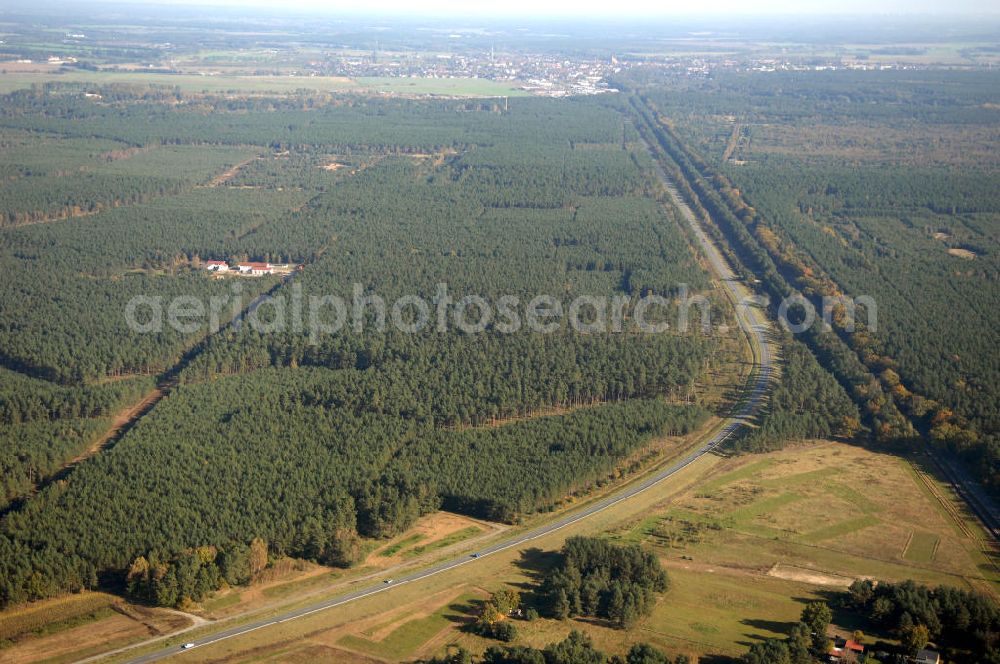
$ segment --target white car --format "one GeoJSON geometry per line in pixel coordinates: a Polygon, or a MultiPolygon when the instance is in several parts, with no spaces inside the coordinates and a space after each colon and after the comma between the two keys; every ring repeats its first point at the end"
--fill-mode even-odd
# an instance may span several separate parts
{"type": "Polygon", "coordinates": [[[185,650],[190,649],[195,647],[195,644],[190,642],[183,645],[182,644],[182,649],[185,650]]]}
{"type": "Polygon", "coordinates": [[[391,579],[385,579],[384,582],[385,584],[389,584],[393,583],[393,579],[389,578],[391,579]]]}

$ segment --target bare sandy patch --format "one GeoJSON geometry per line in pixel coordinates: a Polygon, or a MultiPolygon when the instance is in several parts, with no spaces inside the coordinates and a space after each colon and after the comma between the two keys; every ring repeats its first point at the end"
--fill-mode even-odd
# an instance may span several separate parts
{"type": "Polygon", "coordinates": [[[232,166],[213,178],[206,186],[211,187],[217,187],[226,183],[235,177],[242,168],[259,158],[260,157],[256,155],[247,159],[232,166]]]}
{"type": "Polygon", "coordinates": [[[976,259],[977,255],[976,253],[970,250],[961,248],[948,248],[947,253],[951,255],[968,260],[976,259]]]}
{"type": "Polygon", "coordinates": [[[429,160],[434,167],[438,167],[442,165],[447,157],[453,156],[458,154],[457,150],[453,148],[447,148],[440,151],[431,153],[411,152],[402,153],[405,156],[411,158],[420,163],[422,163],[429,160]]]}
{"type": "Polygon", "coordinates": [[[473,527],[480,528],[484,533],[490,530],[485,523],[454,513],[439,511],[421,517],[414,526],[398,537],[378,549],[365,561],[366,565],[380,567],[400,562],[403,558],[405,553],[413,546],[426,546],[443,539],[452,534],[473,527]],[[393,542],[409,542],[389,555],[384,555],[385,551],[394,549],[393,542]]]}
{"type": "Polygon", "coordinates": [[[850,577],[827,573],[794,566],[777,563],[766,574],[771,577],[829,587],[848,587],[855,579],[850,577]]]}

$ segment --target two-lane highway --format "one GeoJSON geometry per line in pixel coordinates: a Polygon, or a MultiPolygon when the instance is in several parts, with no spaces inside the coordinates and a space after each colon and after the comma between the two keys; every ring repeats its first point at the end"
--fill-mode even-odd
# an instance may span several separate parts
{"type": "Polygon", "coordinates": [[[189,648],[183,649],[179,646],[162,649],[130,660],[134,664],[144,663],[187,652],[275,625],[327,610],[382,592],[388,592],[401,585],[413,583],[461,566],[472,564],[483,558],[550,534],[594,515],[650,489],[721,445],[741,427],[745,425],[745,420],[757,411],[763,402],[771,379],[773,356],[767,334],[769,326],[760,309],[754,306],[750,292],[734,276],[733,272],[700,226],[692,212],[662,171],[658,169],[676,206],[689,224],[711,267],[715,277],[734,304],[737,321],[749,340],[754,356],[755,369],[749,378],[744,399],[716,433],[701,446],[677,462],[618,492],[539,527],[513,536],[473,554],[451,559],[391,580],[387,579],[345,594],[276,616],[232,627],[192,640],[189,648]]]}

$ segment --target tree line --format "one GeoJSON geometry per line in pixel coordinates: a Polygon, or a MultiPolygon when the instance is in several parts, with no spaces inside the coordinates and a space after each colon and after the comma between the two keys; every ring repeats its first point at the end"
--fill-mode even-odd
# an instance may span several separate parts
{"type": "Polygon", "coordinates": [[[919,650],[932,646],[942,654],[942,660],[964,664],[989,664],[1000,661],[1000,610],[992,599],[979,593],[947,586],[930,587],[908,580],[896,583],[861,579],[853,582],[848,590],[837,594],[829,605],[823,602],[812,602],[803,609],[801,619],[785,639],[769,639],[753,644],[741,660],[746,664],[810,664],[828,659],[831,642],[828,632],[833,616],[833,608],[854,614],[878,633],[898,640],[898,647],[879,642],[876,647],[890,658],[875,660],[872,653],[875,649],[861,630],[854,631],[854,640],[868,647],[861,661],[880,661],[884,663],[903,664],[912,660],[919,650]]]}
{"type": "Polygon", "coordinates": [[[464,648],[459,647],[443,656],[426,660],[426,664],[690,664],[690,659],[685,655],[679,655],[675,658],[669,657],[656,648],[644,643],[632,645],[624,657],[617,655],[609,656],[594,647],[592,639],[584,633],[574,630],[562,641],[550,644],[541,649],[525,646],[489,646],[481,658],[476,658],[464,648]]]}

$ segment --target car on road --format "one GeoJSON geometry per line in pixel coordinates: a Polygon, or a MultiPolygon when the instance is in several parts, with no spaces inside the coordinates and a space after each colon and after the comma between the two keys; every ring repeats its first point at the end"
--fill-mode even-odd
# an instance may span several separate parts
{"type": "Polygon", "coordinates": [[[188,642],[190,643],[187,643],[183,644],[181,648],[184,650],[191,649],[195,647],[194,643],[188,642]]]}
{"type": "Polygon", "coordinates": [[[385,584],[389,584],[393,583],[393,579],[389,578],[391,579],[385,579],[384,582],[385,584]]]}
{"type": "Polygon", "coordinates": [[[477,553],[473,553],[469,556],[472,558],[479,558],[481,554],[477,553]]]}

